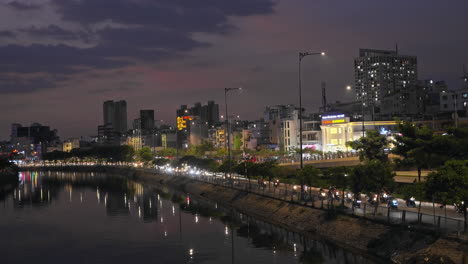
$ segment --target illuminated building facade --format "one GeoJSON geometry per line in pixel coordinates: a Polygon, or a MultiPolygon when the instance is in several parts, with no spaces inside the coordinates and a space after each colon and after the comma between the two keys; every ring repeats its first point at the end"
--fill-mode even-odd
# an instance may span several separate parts
{"type": "Polygon", "coordinates": [[[62,149],[63,152],[70,152],[74,149],[80,148],[80,143],[79,139],[75,138],[73,139],[69,139],[63,142],[62,149]]]}
{"type": "Polygon", "coordinates": [[[219,106],[213,101],[209,101],[205,106],[198,102],[194,104],[194,106],[189,108],[187,105],[183,105],[178,109],[176,110],[177,134],[178,147],[182,147],[186,148],[190,145],[197,145],[201,144],[209,139],[209,129],[213,128],[219,124],[219,106]]]}
{"type": "Polygon", "coordinates": [[[417,80],[417,60],[416,56],[408,56],[398,54],[398,50],[392,51],[386,50],[360,49],[359,56],[354,60],[355,72],[355,86],[356,100],[364,104],[366,114],[381,116],[404,115],[409,103],[410,92],[417,80]]]}
{"type": "MultiPolygon", "coordinates": [[[[362,130],[363,122],[350,122],[350,118],[342,114],[336,115],[323,116],[321,128],[322,134],[322,144],[323,152],[350,151],[352,149],[346,146],[346,142],[356,140],[362,137],[362,130]]],[[[396,121],[366,121],[364,124],[365,130],[376,130],[385,135],[391,137],[393,132],[395,132],[396,125],[396,121]]]]}

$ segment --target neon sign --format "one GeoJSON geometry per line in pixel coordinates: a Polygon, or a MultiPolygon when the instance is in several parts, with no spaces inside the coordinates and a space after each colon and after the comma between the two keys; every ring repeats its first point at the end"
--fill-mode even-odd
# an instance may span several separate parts
{"type": "Polygon", "coordinates": [[[324,120],[322,121],[322,125],[326,125],[337,124],[346,123],[346,119],[337,119],[333,120],[324,120]]]}
{"type": "Polygon", "coordinates": [[[341,119],[339,118],[343,119],[345,116],[344,114],[338,114],[336,115],[330,115],[324,116],[323,115],[322,120],[341,119]]]}
{"type": "Polygon", "coordinates": [[[182,117],[177,117],[177,126],[178,130],[184,130],[182,129],[187,128],[187,121],[193,120],[193,117],[191,116],[184,116],[182,117]]]}

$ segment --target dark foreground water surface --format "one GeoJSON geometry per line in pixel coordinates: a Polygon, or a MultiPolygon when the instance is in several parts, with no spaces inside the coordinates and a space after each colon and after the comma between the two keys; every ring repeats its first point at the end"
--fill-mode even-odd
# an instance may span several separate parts
{"type": "Polygon", "coordinates": [[[17,188],[0,201],[0,263],[67,263],[127,263],[301,263],[372,263],[363,257],[341,249],[330,244],[311,240],[228,209],[220,208],[217,204],[197,201],[184,194],[165,189],[159,189],[116,177],[93,173],[25,172],[20,174],[20,183],[17,188]]]}

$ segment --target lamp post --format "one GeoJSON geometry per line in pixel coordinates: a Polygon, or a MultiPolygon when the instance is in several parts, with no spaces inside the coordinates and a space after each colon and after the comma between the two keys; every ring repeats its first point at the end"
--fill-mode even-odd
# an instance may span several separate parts
{"type": "MultiPolygon", "coordinates": [[[[362,122],[362,137],[366,136],[365,135],[365,128],[364,111],[364,104],[365,106],[364,98],[361,93],[361,106],[362,122]]],[[[351,91],[352,88],[349,84],[347,87],[346,85],[346,90],[349,91],[351,91]]]]}
{"type": "MultiPolygon", "coordinates": [[[[225,140],[225,144],[227,145],[228,153],[228,170],[230,174],[231,166],[231,156],[230,129],[228,112],[227,97],[228,92],[230,91],[237,90],[241,91],[243,89],[239,87],[237,88],[224,88],[225,94],[225,118],[227,134],[227,140],[225,140]]],[[[225,175],[226,177],[226,172],[225,175]]]]}
{"type": "Polygon", "coordinates": [[[299,52],[299,59],[298,63],[299,67],[299,76],[298,74],[299,80],[299,106],[300,110],[299,115],[299,119],[300,139],[300,167],[302,170],[303,166],[303,154],[302,141],[303,143],[302,134],[302,97],[301,78],[301,62],[304,57],[314,55],[320,55],[324,56],[326,54],[323,52],[317,53],[303,52],[299,52]]]}

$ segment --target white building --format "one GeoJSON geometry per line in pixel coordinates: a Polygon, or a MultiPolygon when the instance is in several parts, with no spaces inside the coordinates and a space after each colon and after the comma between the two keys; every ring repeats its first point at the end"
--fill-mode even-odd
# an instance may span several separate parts
{"type": "Polygon", "coordinates": [[[285,152],[294,152],[298,147],[300,142],[299,141],[299,134],[300,130],[299,123],[299,115],[298,110],[294,110],[292,115],[290,117],[281,119],[281,134],[282,142],[284,149],[285,152]]]}
{"type": "Polygon", "coordinates": [[[381,133],[391,137],[392,133],[395,132],[396,122],[394,121],[376,121],[354,122],[350,122],[349,118],[342,114],[336,115],[323,116],[321,128],[322,134],[322,148],[323,152],[349,151],[352,149],[346,146],[346,142],[357,140],[363,136],[363,124],[364,126],[364,130],[377,130],[381,133]]]}

